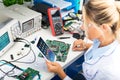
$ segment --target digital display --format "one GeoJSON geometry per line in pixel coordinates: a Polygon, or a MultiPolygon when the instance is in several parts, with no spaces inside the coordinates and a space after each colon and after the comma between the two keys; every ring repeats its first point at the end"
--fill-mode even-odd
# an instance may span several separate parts
{"type": "Polygon", "coordinates": [[[50,49],[46,43],[45,43],[41,37],[40,38],[37,44],[38,49],[43,53],[40,54],[44,55],[42,56],[51,61],[53,61],[55,60],[55,55],[50,49]]]}
{"type": "Polygon", "coordinates": [[[33,19],[32,19],[28,21],[23,23],[22,31],[23,33],[33,28],[34,28],[34,23],[33,25],[34,21],[33,19]]]}
{"type": "Polygon", "coordinates": [[[4,33],[1,37],[0,35],[0,51],[6,47],[10,42],[9,35],[8,37],[8,32],[4,33]]]}

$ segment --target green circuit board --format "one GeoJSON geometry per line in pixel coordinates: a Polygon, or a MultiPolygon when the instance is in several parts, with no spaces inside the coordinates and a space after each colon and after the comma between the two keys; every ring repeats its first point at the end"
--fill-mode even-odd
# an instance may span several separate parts
{"type": "Polygon", "coordinates": [[[71,45],[64,42],[55,40],[46,40],[46,42],[50,48],[55,54],[57,58],[57,61],[60,61],[65,62],[66,59],[69,51],[70,46],[71,45]]]}
{"type": "Polygon", "coordinates": [[[34,77],[38,75],[39,77],[39,71],[37,71],[29,67],[24,71],[24,72],[17,76],[19,77],[16,77],[20,80],[33,80],[34,77]]]}
{"type": "MultiPolygon", "coordinates": [[[[66,58],[67,60],[68,51],[69,53],[70,44],[60,41],[54,40],[46,40],[46,42],[49,47],[55,54],[57,58],[57,61],[65,62],[66,58]]],[[[43,57],[39,52],[38,57],[43,57]]]]}

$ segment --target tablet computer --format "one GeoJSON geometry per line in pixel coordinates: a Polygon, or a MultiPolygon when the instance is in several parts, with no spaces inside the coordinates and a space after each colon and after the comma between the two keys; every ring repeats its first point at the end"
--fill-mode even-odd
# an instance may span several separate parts
{"type": "Polygon", "coordinates": [[[45,42],[41,37],[40,37],[37,43],[37,47],[40,51],[43,57],[48,60],[52,61],[52,62],[56,60],[56,55],[54,53],[45,42]]]}

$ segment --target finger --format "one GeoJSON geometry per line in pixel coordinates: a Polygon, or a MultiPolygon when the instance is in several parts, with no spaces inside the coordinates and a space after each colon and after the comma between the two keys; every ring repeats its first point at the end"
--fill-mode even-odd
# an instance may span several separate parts
{"type": "Polygon", "coordinates": [[[51,65],[54,66],[58,66],[60,64],[56,62],[51,62],[51,65]]]}
{"type": "Polygon", "coordinates": [[[77,45],[82,45],[83,44],[83,40],[79,39],[79,40],[74,41],[73,45],[73,49],[75,47],[77,47],[77,45]]]}
{"type": "Polygon", "coordinates": [[[83,44],[78,44],[72,47],[73,51],[74,49],[75,48],[83,48],[82,45],[83,44]]]}
{"type": "Polygon", "coordinates": [[[78,47],[72,49],[75,51],[81,51],[85,49],[83,48],[76,48],[78,47]]]}
{"type": "Polygon", "coordinates": [[[53,66],[60,65],[56,62],[52,62],[48,60],[46,60],[47,65],[49,65],[53,66]]]}
{"type": "Polygon", "coordinates": [[[81,44],[76,42],[74,45],[73,43],[73,47],[72,48],[78,47],[76,46],[81,44]]]}
{"type": "Polygon", "coordinates": [[[48,59],[44,60],[48,63],[52,62],[48,60],[48,59]]]}
{"type": "Polygon", "coordinates": [[[46,60],[46,64],[49,65],[52,63],[48,60],[46,60]]]}
{"type": "Polygon", "coordinates": [[[48,68],[52,67],[53,66],[52,63],[53,62],[47,61],[46,60],[46,64],[48,68]]]}
{"type": "Polygon", "coordinates": [[[72,49],[73,48],[76,46],[76,45],[74,41],[72,49]]]}
{"type": "Polygon", "coordinates": [[[48,70],[48,71],[52,71],[53,67],[54,66],[50,63],[48,62],[46,63],[48,70]]]}

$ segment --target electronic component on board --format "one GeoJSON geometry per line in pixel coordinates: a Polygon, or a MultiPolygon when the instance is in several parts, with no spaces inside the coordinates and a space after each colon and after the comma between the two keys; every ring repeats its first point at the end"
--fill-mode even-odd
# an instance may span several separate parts
{"type": "Polygon", "coordinates": [[[24,72],[17,76],[19,77],[16,77],[20,80],[33,80],[34,77],[38,75],[39,79],[40,78],[39,71],[37,71],[29,67],[24,71],[24,72]]]}

